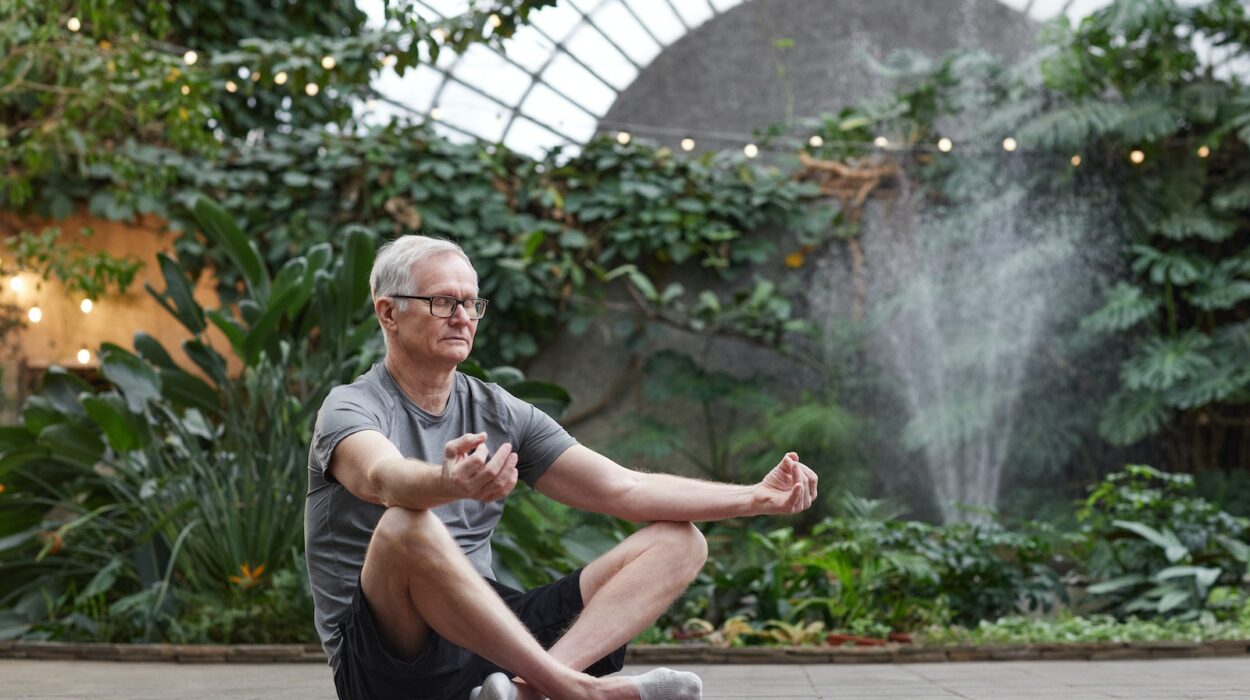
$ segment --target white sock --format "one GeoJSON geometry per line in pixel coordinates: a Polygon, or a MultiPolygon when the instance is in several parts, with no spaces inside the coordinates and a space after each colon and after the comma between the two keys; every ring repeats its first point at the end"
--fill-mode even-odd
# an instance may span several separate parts
{"type": "Polygon", "coordinates": [[[702,683],[700,678],[693,673],[681,672],[661,667],[641,675],[628,677],[638,689],[641,700],[702,700],[702,683]]]}
{"type": "Polygon", "coordinates": [[[517,696],[517,689],[506,673],[496,672],[487,677],[481,686],[474,688],[469,696],[469,700],[515,700],[517,696]]]}

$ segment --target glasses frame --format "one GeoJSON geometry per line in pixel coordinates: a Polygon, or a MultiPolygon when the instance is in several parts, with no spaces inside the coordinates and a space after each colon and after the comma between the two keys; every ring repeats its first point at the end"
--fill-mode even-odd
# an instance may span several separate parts
{"type": "Polygon", "coordinates": [[[461,299],[448,295],[435,295],[427,296],[396,294],[386,295],[395,299],[426,300],[431,315],[437,318],[451,318],[457,313],[454,306],[450,314],[443,316],[435,313],[432,302],[436,299],[450,299],[456,302],[456,306],[464,308],[471,320],[479,320],[484,317],[489,303],[488,299],[478,297],[461,299]],[[474,302],[474,308],[480,301],[481,311],[479,315],[475,316],[476,308],[472,310],[464,304],[468,302],[474,302]]]}

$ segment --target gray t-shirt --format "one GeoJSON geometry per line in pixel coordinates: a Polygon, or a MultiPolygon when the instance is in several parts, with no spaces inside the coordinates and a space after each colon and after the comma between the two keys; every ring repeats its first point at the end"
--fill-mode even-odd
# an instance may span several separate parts
{"type": "MultiPolygon", "coordinates": [[[[309,455],[305,521],[306,555],[315,608],[315,625],[332,665],[341,645],[339,621],[349,608],[371,535],[385,508],[357,498],[326,472],[334,448],[347,436],[363,430],[375,430],[386,436],[404,457],[442,465],[445,443],[467,433],[485,432],[491,456],[503,442],[509,442],[518,455],[519,478],[532,486],[559,455],[577,442],[552,418],[498,386],[457,372],[447,405],[441,415],[434,415],[417,406],[399,388],[382,362],[376,364],[353,383],[333,388],[319,410],[309,455]]],[[[493,578],[490,538],[503,512],[503,500],[490,503],[462,499],[433,509],[481,575],[493,578]]]]}

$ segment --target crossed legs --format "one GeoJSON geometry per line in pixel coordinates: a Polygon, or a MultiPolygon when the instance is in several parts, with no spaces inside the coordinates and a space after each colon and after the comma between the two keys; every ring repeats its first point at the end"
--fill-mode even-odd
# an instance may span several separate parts
{"type": "Polygon", "coordinates": [[[437,517],[431,512],[392,508],[382,516],[372,538],[361,577],[363,592],[379,631],[389,648],[408,659],[421,653],[431,628],[448,640],[519,674],[530,687],[522,690],[558,700],[577,698],[639,700],[638,688],[626,677],[594,678],[580,671],[626,642],[655,620],[694,578],[706,558],[706,545],[697,529],[688,523],[656,523],[643,529],[585,568],[580,581],[585,608],[576,623],[549,651],[544,650],[486,582],[477,573],[437,517]]]}

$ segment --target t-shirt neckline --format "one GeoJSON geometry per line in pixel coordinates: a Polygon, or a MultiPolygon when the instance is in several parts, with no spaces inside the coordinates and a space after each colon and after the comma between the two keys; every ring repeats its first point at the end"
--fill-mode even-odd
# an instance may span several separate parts
{"type": "Polygon", "coordinates": [[[457,402],[461,379],[461,374],[457,369],[454,374],[452,389],[442,413],[438,414],[431,413],[414,402],[403,390],[390,372],[384,361],[379,361],[377,364],[390,389],[398,398],[403,406],[410,412],[414,413],[431,422],[440,422],[450,415],[457,402]]]}

